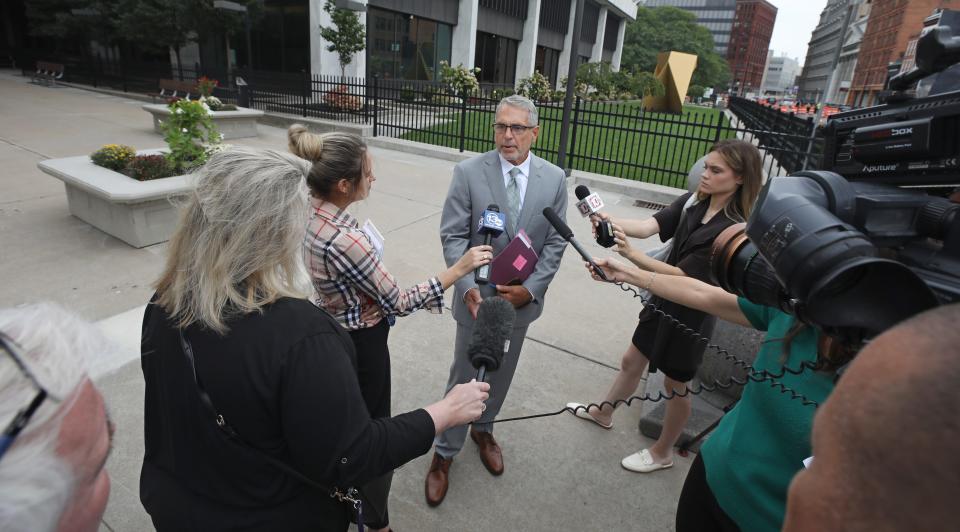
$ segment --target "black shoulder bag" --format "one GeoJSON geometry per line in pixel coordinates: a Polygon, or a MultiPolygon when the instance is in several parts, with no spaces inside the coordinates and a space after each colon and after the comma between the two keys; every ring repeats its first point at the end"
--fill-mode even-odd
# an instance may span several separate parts
{"type": "Polygon", "coordinates": [[[178,329],[182,351],[188,360],[201,401],[211,414],[218,429],[229,439],[259,455],[275,467],[307,485],[327,493],[333,498],[351,505],[357,514],[357,524],[359,532],[364,532],[363,515],[363,504],[359,493],[354,487],[343,490],[335,487],[331,489],[312,480],[282,461],[247,443],[216,409],[210,397],[199,380],[196,370],[195,361],[192,345],[186,337],[182,329],[178,329]]]}

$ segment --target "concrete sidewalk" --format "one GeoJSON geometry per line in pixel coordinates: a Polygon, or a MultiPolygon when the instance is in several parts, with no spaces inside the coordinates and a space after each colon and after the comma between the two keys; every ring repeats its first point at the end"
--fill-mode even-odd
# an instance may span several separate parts
{"type": "MultiPolygon", "coordinates": [[[[71,88],[39,87],[10,71],[0,73],[0,249],[4,249],[0,263],[0,307],[41,300],[54,300],[97,322],[124,347],[122,358],[96,361],[94,371],[118,428],[113,452],[108,465],[114,484],[102,530],[137,531],[153,529],[138,499],[139,472],[143,451],[143,381],[138,363],[139,319],[165,255],[165,244],[136,250],[69,215],[63,184],[36,169],[38,160],[87,154],[107,143],[125,143],[140,149],[164,146],[138,101],[71,88]]],[[[618,410],[611,432],[566,415],[498,426],[496,432],[504,452],[506,471],[502,477],[489,476],[469,440],[451,469],[451,489],[442,506],[433,510],[424,503],[423,484],[430,455],[414,460],[396,473],[391,500],[392,523],[398,530],[672,530],[677,498],[691,459],[678,458],[675,468],[645,476],[622,470],[619,460],[651,442],[637,433],[639,407],[618,410]]],[[[569,247],[548,295],[544,315],[532,326],[502,418],[559,410],[566,402],[600,400],[609,385],[635,325],[639,304],[616,288],[590,281],[576,252],[569,247]]],[[[385,262],[405,286],[421,281],[444,268],[438,233],[440,212],[454,162],[373,147],[377,178],[371,197],[355,209],[358,219],[373,218],[386,237],[385,262]]],[[[423,312],[401,319],[391,333],[394,412],[399,413],[431,403],[441,396],[452,355],[455,324],[448,312],[439,317],[423,312]]],[[[238,140],[233,143],[285,151],[285,130],[261,125],[259,138],[238,140]]],[[[612,214],[642,218],[651,212],[633,206],[633,198],[602,192],[612,214]]],[[[570,182],[568,220],[575,233],[599,256],[610,254],[589,241],[589,224],[577,215],[570,182]]],[[[652,246],[659,242],[637,242],[637,247],[652,246]]]]}

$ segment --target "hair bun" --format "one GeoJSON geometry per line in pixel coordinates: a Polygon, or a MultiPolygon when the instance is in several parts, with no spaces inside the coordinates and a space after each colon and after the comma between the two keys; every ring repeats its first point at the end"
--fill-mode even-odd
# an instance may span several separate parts
{"type": "Polygon", "coordinates": [[[307,127],[302,124],[293,124],[288,129],[288,144],[290,152],[299,157],[312,162],[318,161],[322,158],[323,140],[321,136],[316,134],[310,133],[307,127]]]}

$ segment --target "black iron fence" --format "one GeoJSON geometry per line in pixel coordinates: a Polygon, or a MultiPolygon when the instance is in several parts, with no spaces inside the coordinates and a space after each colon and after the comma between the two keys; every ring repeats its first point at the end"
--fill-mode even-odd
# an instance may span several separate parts
{"type": "MultiPolygon", "coordinates": [[[[221,82],[214,94],[224,100],[271,112],[373,125],[373,135],[388,136],[468,151],[483,152],[494,148],[493,122],[500,97],[513,92],[508,86],[484,85],[479,92],[466,97],[452,93],[445,85],[436,82],[310,75],[306,72],[284,73],[249,70],[218,71],[195,65],[191,68],[157,64],[129,64],[95,57],[87,60],[59,60],[65,67],[64,80],[156,95],[159,79],[195,80],[204,75],[221,82]]],[[[729,111],[688,105],[680,115],[645,111],[639,101],[615,102],[590,101],[577,97],[573,105],[566,163],[568,168],[683,188],[693,164],[721,139],[740,138],[756,144],[764,156],[764,171],[771,176],[819,167],[823,146],[822,131],[811,120],[782,113],[741,98],[730,98],[729,111]]],[[[559,154],[563,102],[538,102],[539,129],[534,151],[555,164],[559,154]]],[[[20,61],[25,74],[34,66],[20,61]]]]}

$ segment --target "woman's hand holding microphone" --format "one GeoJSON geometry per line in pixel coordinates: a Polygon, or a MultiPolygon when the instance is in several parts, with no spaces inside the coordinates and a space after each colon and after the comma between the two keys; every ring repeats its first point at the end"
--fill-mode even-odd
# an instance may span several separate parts
{"type": "Polygon", "coordinates": [[[424,408],[433,419],[437,436],[451,427],[463,425],[478,420],[486,408],[485,401],[489,398],[489,383],[472,380],[470,382],[456,385],[450,391],[442,400],[424,408]]]}

